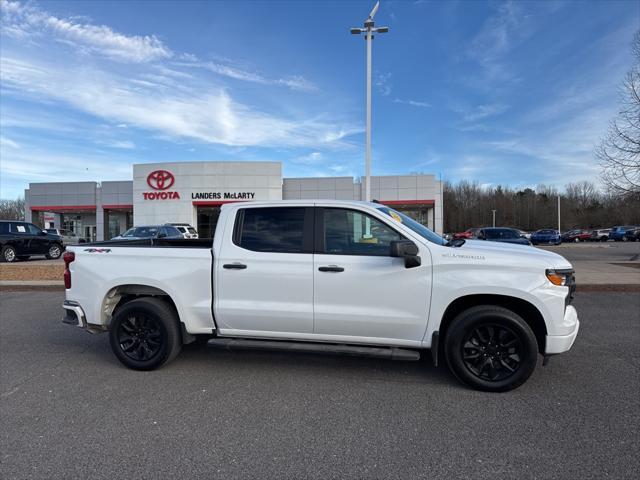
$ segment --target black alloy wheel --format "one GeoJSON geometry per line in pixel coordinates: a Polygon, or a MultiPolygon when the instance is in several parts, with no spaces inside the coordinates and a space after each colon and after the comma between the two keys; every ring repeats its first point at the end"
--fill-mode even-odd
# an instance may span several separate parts
{"type": "Polygon", "coordinates": [[[128,367],[137,370],[153,370],[172,360],[180,352],[182,345],[182,337],[179,325],[179,318],[174,306],[162,297],[140,297],[129,301],[117,308],[109,326],[109,337],[112,350],[118,360],[128,367]]]}
{"type": "Polygon", "coordinates": [[[481,379],[489,381],[502,381],[514,374],[520,368],[522,361],[522,343],[516,334],[509,328],[498,324],[487,323],[479,325],[468,334],[462,346],[462,357],[465,365],[471,373],[481,379]]]}
{"type": "Polygon", "coordinates": [[[136,361],[147,361],[152,359],[160,352],[164,339],[163,331],[157,321],[153,318],[147,315],[141,314],[130,316],[119,324],[117,333],[118,341],[123,353],[128,357],[136,361]]]}
{"type": "Polygon", "coordinates": [[[501,392],[512,390],[523,384],[531,375],[536,367],[538,352],[538,345],[535,334],[525,320],[512,310],[496,305],[478,305],[461,312],[453,320],[446,330],[444,342],[444,355],[451,371],[458,379],[470,386],[479,390],[501,392]]]}

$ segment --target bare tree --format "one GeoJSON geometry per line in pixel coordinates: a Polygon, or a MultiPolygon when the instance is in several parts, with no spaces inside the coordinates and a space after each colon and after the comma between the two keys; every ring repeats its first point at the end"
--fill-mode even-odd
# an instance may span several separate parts
{"type": "Polygon", "coordinates": [[[25,204],[23,198],[19,198],[14,200],[4,199],[0,199],[0,220],[24,220],[25,210],[25,204]]]}
{"type": "Polygon", "coordinates": [[[601,176],[604,184],[611,193],[624,196],[640,196],[640,30],[634,36],[632,48],[635,59],[632,69],[628,72],[623,85],[623,102],[618,116],[612,121],[606,137],[596,149],[596,156],[599,160],[602,168],[601,176]]]}

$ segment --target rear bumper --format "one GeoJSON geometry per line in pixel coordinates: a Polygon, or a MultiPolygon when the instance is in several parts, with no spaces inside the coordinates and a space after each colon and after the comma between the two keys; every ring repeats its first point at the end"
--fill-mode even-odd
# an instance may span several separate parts
{"type": "Polygon", "coordinates": [[[65,314],[62,319],[62,322],[69,325],[76,326],[82,328],[87,328],[86,317],[83,310],[81,306],[76,302],[65,300],[63,303],[63,307],[65,314]]]}
{"type": "Polygon", "coordinates": [[[570,333],[566,335],[546,335],[546,343],[545,354],[549,355],[562,353],[568,351],[572,346],[578,334],[580,322],[579,322],[576,309],[570,305],[566,307],[566,308],[563,320],[563,325],[571,325],[572,329],[570,333]]]}

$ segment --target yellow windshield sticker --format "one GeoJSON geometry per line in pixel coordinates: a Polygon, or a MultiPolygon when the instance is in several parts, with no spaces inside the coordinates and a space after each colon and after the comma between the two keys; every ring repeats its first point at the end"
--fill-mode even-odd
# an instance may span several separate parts
{"type": "Polygon", "coordinates": [[[390,211],[389,213],[391,217],[399,223],[402,223],[402,219],[396,212],[390,211]]]}

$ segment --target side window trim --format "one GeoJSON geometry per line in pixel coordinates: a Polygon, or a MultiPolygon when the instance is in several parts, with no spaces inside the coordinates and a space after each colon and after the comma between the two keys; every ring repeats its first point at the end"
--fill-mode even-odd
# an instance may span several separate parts
{"type": "Polygon", "coordinates": [[[316,210],[314,226],[314,236],[315,246],[314,253],[318,254],[335,255],[364,256],[381,256],[379,255],[373,255],[353,253],[327,253],[326,251],[324,229],[324,211],[327,209],[332,209],[352,211],[375,219],[400,236],[401,239],[408,240],[406,236],[387,223],[386,221],[374,216],[368,212],[348,207],[316,207],[315,210],[316,210]]]}

